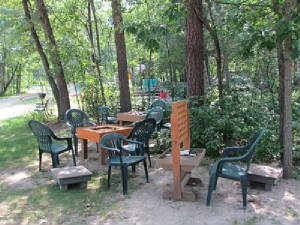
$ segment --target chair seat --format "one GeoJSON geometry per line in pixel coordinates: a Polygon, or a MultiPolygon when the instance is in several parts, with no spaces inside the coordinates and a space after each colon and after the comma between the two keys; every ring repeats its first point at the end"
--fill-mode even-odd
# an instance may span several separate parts
{"type": "Polygon", "coordinates": [[[171,129],[171,123],[164,123],[162,126],[162,128],[171,129]]]}
{"type": "Polygon", "coordinates": [[[137,145],[138,144],[129,144],[127,145],[123,145],[122,148],[126,151],[130,152],[131,153],[136,151],[137,145]]]}
{"type": "MultiPolygon", "coordinates": [[[[143,156],[122,156],[123,164],[129,165],[134,164],[138,162],[142,161],[146,158],[143,156]]],[[[109,161],[110,165],[114,166],[118,166],[122,163],[120,163],[120,159],[119,156],[114,156],[116,157],[112,157],[109,161]]]]}
{"type": "Polygon", "coordinates": [[[57,153],[64,152],[62,151],[70,150],[66,147],[68,146],[57,144],[58,143],[53,143],[52,142],[51,147],[52,152],[57,153]]]}
{"type": "MultiPolygon", "coordinates": [[[[230,178],[236,180],[240,180],[240,177],[245,175],[246,173],[243,168],[237,165],[230,163],[224,163],[222,168],[221,175],[219,172],[219,176],[222,177],[230,178]]],[[[210,174],[216,173],[217,167],[218,162],[215,162],[210,171],[210,174]]]]}
{"type": "Polygon", "coordinates": [[[109,123],[116,123],[117,122],[117,118],[115,117],[107,117],[108,124],[109,123]]]}

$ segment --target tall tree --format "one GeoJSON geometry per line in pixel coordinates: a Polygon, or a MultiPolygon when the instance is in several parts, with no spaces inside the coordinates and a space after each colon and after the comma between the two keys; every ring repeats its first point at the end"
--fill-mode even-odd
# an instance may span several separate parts
{"type": "Polygon", "coordinates": [[[103,82],[100,65],[101,67],[101,56],[100,41],[98,25],[98,21],[96,13],[96,9],[94,4],[94,0],[89,0],[88,3],[88,12],[87,23],[86,28],[90,42],[92,52],[91,56],[92,60],[95,65],[97,71],[99,84],[100,86],[101,96],[104,104],[106,105],[106,100],[104,92],[103,82]],[[93,13],[93,18],[95,30],[96,38],[96,45],[95,47],[94,40],[92,20],[92,15],[93,13]]]}
{"type": "MultiPolygon", "coordinates": [[[[282,108],[283,116],[283,126],[282,131],[284,155],[283,160],[283,177],[287,178],[291,176],[292,172],[292,106],[291,102],[292,96],[292,41],[291,34],[289,34],[285,37],[284,44],[284,72],[282,100],[284,101],[282,105],[283,109],[282,108]]],[[[292,11],[293,3],[296,1],[290,0],[286,0],[284,7],[284,17],[286,24],[292,23],[291,22],[292,11]]]]}
{"type": "MultiPolygon", "coordinates": [[[[279,108],[280,122],[279,126],[280,136],[280,144],[283,151],[283,177],[286,178],[290,177],[292,172],[292,109],[291,105],[292,93],[292,43],[291,34],[286,34],[284,41],[282,38],[282,31],[283,27],[279,26],[277,30],[277,38],[276,43],[278,64],[279,78],[279,108]]],[[[283,11],[279,10],[282,8],[280,4],[279,0],[273,0],[273,9],[278,18],[278,21],[285,21],[285,24],[290,24],[291,20],[293,0],[286,0],[284,3],[283,11]]]]}
{"type": "Polygon", "coordinates": [[[28,4],[28,0],[22,0],[22,2],[25,14],[25,18],[29,28],[32,37],[35,43],[36,48],[40,56],[47,79],[50,85],[53,94],[57,104],[58,112],[60,112],[59,90],[54,79],[51,74],[49,62],[45,52],[35,28],[33,21],[32,21],[30,9],[28,4]]]}
{"type": "Polygon", "coordinates": [[[186,57],[187,75],[187,86],[188,96],[200,96],[204,95],[204,51],[203,23],[199,20],[196,11],[202,14],[202,0],[187,0],[186,2],[188,13],[187,23],[186,44],[186,51],[187,59],[186,57]]]}
{"type": "Polygon", "coordinates": [[[126,51],[125,39],[123,27],[123,21],[121,11],[121,7],[120,0],[112,0],[111,7],[112,5],[112,12],[114,27],[114,32],[116,49],[117,53],[118,73],[119,80],[120,98],[120,103],[121,111],[124,112],[131,110],[131,105],[130,94],[128,78],[127,62],[126,51]]]}
{"type": "MultiPolygon", "coordinates": [[[[207,4],[208,4],[208,8],[212,26],[210,26],[208,21],[207,21],[203,15],[203,14],[199,7],[196,7],[196,5],[192,8],[197,17],[197,18],[201,24],[203,24],[205,27],[209,32],[213,40],[216,49],[216,53],[217,73],[218,85],[219,99],[221,100],[223,96],[223,89],[222,76],[221,72],[222,64],[221,50],[220,43],[213,15],[212,10],[212,6],[210,0],[206,0],[207,4]]],[[[202,2],[202,0],[199,0],[199,2],[202,2]]]]}
{"type": "Polygon", "coordinates": [[[60,106],[58,114],[60,120],[64,118],[64,114],[69,108],[70,110],[70,104],[68,91],[63,68],[58,48],[55,39],[49,19],[47,10],[43,0],[36,0],[36,5],[38,13],[38,16],[44,30],[45,35],[48,41],[48,43],[50,58],[53,67],[53,71],[55,75],[57,83],[57,86],[59,90],[59,98],[60,106]]]}

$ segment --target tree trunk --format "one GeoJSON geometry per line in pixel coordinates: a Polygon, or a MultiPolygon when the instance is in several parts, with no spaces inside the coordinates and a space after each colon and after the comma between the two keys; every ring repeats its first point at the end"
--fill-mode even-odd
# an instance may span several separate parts
{"type": "Polygon", "coordinates": [[[60,111],[60,104],[59,91],[54,79],[51,75],[50,70],[49,62],[45,53],[42,46],[36,31],[33,23],[31,19],[31,16],[30,11],[28,5],[28,0],[22,0],[22,2],[25,14],[26,21],[29,27],[31,35],[35,43],[35,45],[42,61],[44,70],[46,75],[46,77],[49,83],[56,102],[58,110],[59,113],[60,111]]]}
{"type": "Polygon", "coordinates": [[[17,69],[18,71],[19,64],[18,64],[14,67],[16,68],[12,68],[11,75],[7,81],[6,83],[5,81],[3,88],[0,92],[0,96],[4,96],[7,90],[14,78],[16,74],[17,69]]]}
{"type": "Polygon", "coordinates": [[[96,10],[94,4],[94,0],[89,0],[88,7],[88,18],[89,28],[90,36],[89,34],[91,46],[93,49],[93,60],[95,64],[98,76],[99,83],[100,87],[101,95],[104,105],[106,105],[106,100],[104,92],[103,81],[100,67],[101,65],[101,57],[100,40],[98,26],[98,22],[96,14],[96,10]],[[93,35],[91,19],[91,14],[90,10],[92,9],[94,20],[96,36],[96,50],[93,42],[93,35]]]}
{"type": "Polygon", "coordinates": [[[216,52],[217,72],[218,85],[219,99],[221,101],[223,96],[223,92],[222,75],[221,69],[222,67],[222,63],[221,52],[220,43],[217,32],[213,17],[212,8],[210,0],[206,0],[207,4],[208,4],[209,12],[212,24],[212,30],[211,34],[213,38],[216,49],[216,52]]]}
{"type": "Polygon", "coordinates": [[[204,74],[203,76],[204,48],[203,25],[197,17],[196,13],[194,9],[197,9],[202,16],[202,0],[199,1],[195,0],[187,0],[186,3],[188,9],[187,28],[186,40],[187,42],[186,48],[187,62],[186,61],[187,69],[187,92],[188,96],[204,96],[204,74]]]}
{"type": "MultiPolygon", "coordinates": [[[[291,177],[292,173],[292,115],[292,101],[291,103],[292,95],[292,59],[291,55],[292,51],[292,43],[291,34],[288,34],[284,41],[284,67],[283,94],[282,98],[284,99],[283,108],[283,129],[282,127],[283,133],[283,147],[284,151],[283,160],[283,178],[287,178],[291,177]]],[[[285,7],[284,16],[287,23],[289,23],[291,19],[292,12],[292,8],[293,0],[285,0],[285,7]]]]}
{"type": "Polygon", "coordinates": [[[60,107],[58,112],[58,116],[61,121],[64,117],[64,113],[69,109],[70,109],[70,104],[68,91],[63,68],[60,57],[57,45],[54,36],[50,22],[48,17],[48,13],[45,5],[43,1],[44,0],[36,0],[37,12],[38,10],[38,16],[44,30],[46,36],[48,40],[48,44],[50,56],[51,56],[50,59],[52,63],[55,75],[57,82],[57,86],[59,90],[59,101],[60,107]]]}
{"type": "MultiPolygon", "coordinates": [[[[7,50],[4,46],[3,49],[3,54],[1,58],[2,58],[0,66],[0,92],[2,93],[4,89],[6,81],[5,77],[6,75],[6,62],[7,54],[7,50]]],[[[1,93],[0,95],[1,97],[1,93]]]]}
{"type": "Polygon", "coordinates": [[[124,34],[122,17],[121,13],[121,9],[120,0],[112,0],[112,13],[114,25],[115,35],[115,42],[117,54],[118,72],[119,81],[120,97],[120,102],[121,112],[131,111],[131,105],[130,94],[128,78],[127,64],[126,51],[125,39],[124,34]]]}
{"type": "MultiPolygon", "coordinates": [[[[276,41],[279,73],[279,106],[280,122],[279,129],[280,135],[279,139],[280,141],[280,145],[283,150],[283,178],[289,178],[292,173],[292,108],[291,104],[292,94],[292,69],[291,46],[291,38],[290,34],[285,37],[284,44],[278,37],[276,41]]],[[[284,16],[287,23],[289,23],[291,16],[292,5],[293,1],[291,0],[285,0],[285,7],[284,16]]],[[[279,0],[273,0],[273,10],[279,17],[281,13],[280,10],[279,0]]]]}

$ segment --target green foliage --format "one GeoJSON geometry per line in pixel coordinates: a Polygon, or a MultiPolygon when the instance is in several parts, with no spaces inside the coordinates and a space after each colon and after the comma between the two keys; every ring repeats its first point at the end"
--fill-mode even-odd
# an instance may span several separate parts
{"type": "MultiPolygon", "coordinates": [[[[82,89],[83,94],[81,96],[81,100],[83,104],[83,110],[88,113],[90,117],[94,118],[98,122],[99,122],[100,116],[98,110],[99,106],[105,105],[104,104],[104,102],[102,98],[99,85],[94,83],[90,83],[85,86],[82,89]]],[[[119,102],[118,87],[115,86],[111,84],[107,84],[104,88],[106,100],[106,104],[111,110],[111,114],[115,114],[119,111],[120,107],[119,106],[119,102]]]]}
{"type": "Polygon", "coordinates": [[[226,146],[232,146],[245,143],[254,133],[260,129],[265,128],[268,130],[258,147],[255,159],[261,161],[267,161],[277,159],[280,155],[280,150],[277,139],[278,135],[278,116],[271,113],[267,103],[262,103],[258,94],[253,91],[241,90],[231,91],[228,95],[224,96],[221,107],[220,102],[214,99],[216,98],[214,93],[208,93],[207,98],[203,106],[199,107],[192,107],[190,111],[191,139],[192,147],[203,147],[207,149],[206,155],[213,157],[219,157],[222,149],[226,146]]]}

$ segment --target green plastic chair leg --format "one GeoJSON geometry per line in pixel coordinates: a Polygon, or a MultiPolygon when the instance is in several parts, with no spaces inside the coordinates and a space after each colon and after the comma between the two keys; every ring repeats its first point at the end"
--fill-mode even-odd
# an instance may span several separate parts
{"type": "Polygon", "coordinates": [[[111,172],[111,166],[108,166],[108,176],[107,187],[109,190],[110,186],[111,172]]]}
{"type": "Polygon", "coordinates": [[[149,180],[147,166],[146,160],[145,158],[143,162],[145,173],[147,183],[149,183],[149,180]]]}
{"type": "Polygon", "coordinates": [[[41,171],[42,161],[42,153],[44,152],[40,151],[39,152],[39,171],[41,171]]]}
{"type": "Polygon", "coordinates": [[[243,203],[243,208],[246,208],[247,206],[247,177],[241,177],[241,178],[240,182],[242,191],[243,203]]]}
{"type": "Polygon", "coordinates": [[[207,200],[206,205],[209,206],[210,206],[211,199],[213,190],[214,190],[216,182],[216,176],[215,174],[211,174],[210,177],[209,185],[208,189],[207,200]]]}
{"type": "Polygon", "coordinates": [[[122,177],[123,189],[123,195],[127,195],[127,166],[123,166],[121,169],[122,173],[122,177]]]}

